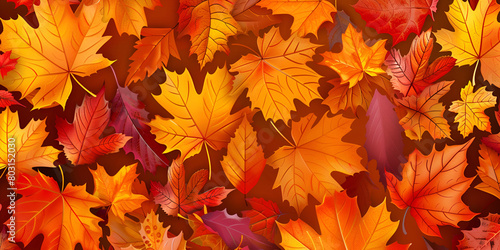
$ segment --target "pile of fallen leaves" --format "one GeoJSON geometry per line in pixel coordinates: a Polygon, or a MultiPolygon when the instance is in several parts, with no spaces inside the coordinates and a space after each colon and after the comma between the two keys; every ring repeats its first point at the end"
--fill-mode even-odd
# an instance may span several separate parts
{"type": "Polygon", "coordinates": [[[0,161],[3,229],[0,249],[335,249],[476,248],[499,245],[500,221],[500,115],[497,102],[500,85],[500,5],[494,0],[449,1],[429,0],[361,0],[357,1],[297,0],[45,0],[33,1],[1,0],[0,67],[0,161]],[[15,243],[9,240],[7,223],[15,216],[15,243]],[[15,209],[6,197],[9,186],[16,189],[15,209]],[[10,166],[15,166],[15,181],[10,173],[10,166]],[[15,143],[15,157],[8,149],[15,143]]]}

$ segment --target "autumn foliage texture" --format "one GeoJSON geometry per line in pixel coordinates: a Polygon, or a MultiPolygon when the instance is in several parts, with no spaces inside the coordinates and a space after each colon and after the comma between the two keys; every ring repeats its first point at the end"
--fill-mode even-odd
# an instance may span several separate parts
{"type": "Polygon", "coordinates": [[[247,249],[495,249],[500,243],[500,113],[497,106],[500,93],[500,5],[494,0],[306,0],[0,0],[0,130],[1,212],[0,250],[7,249],[247,249]],[[6,189],[11,186],[16,189],[15,220],[15,243],[9,240],[10,205],[6,189]],[[8,174],[9,148],[15,143],[15,175],[8,174]]]}

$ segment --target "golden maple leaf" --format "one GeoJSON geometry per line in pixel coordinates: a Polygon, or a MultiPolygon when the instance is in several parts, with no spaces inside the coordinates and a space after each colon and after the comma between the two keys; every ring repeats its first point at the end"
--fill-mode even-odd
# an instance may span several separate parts
{"type": "Polygon", "coordinates": [[[336,12],[336,8],[329,1],[323,0],[306,0],[308,1],[300,0],[262,0],[256,5],[272,10],[274,15],[279,14],[287,14],[293,16],[294,21],[291,27],[291,32],[293,33],[297,32],[301,38],[309,33],[316,33],[319,28],[323,23],[328,21],[333,23],[333,19],[331,15],[332,12],[336,12]]]}
{"type": "Polygon", "coordinates": [[[192,44],[190,50],[190,55],[197,54],[197,58],[202,68],[209,62],[213,60],[216,51],[222,51],[228,54],[229,50],[227,43],[227,39],[231,36],[236,35],[239,28],[238,24],[231,14],[233,3],[226,0],[193,0],[182,0],[179,9],[179,28],[180,32],[179,37],[189,34],[192,44]]]}
{"type": "Polygon", "coordinates": [[[7,155],[9,155],[9,146],[12,137],[14,139],[15,151],[15,163],[16,171],[33,175],[37,173],[32,168],[37,166],[54,167],[53,163],[58,157],[60,151],[50,146],[43,147],[42,145],[44,141],[49,133],[45,131],[45,119],[43,120],[31,121],[21,130],[18,117],[19,116],[8,108],[0,114],[0,131],[2,135],[0,138],[0,169],[7,167],[10,159],[13,159],[7,155]]]}
{"type": "Polygon", "coordinates": [[[454,30],[455,31],[443,30],[436,31],[437,42],[442,46],[442,51],[451,51],[453,57],[457,59],[456,64],[458,66],[471,65],[481,60],[481,72],[485,80],[487,80],[499,87],[500,74],[498,70],[500,63],[500,23],[496,20],[500,10],[500,5],[494,0],[485,0],[479,1],[474,11],[468,3],[460,0],[455,0],[450,6],[450,10],[446,14],[454,30]]]}
{"type": "Polygon", "coordinates": [[[282,119],[286,123],[290,118],[290,112],[296,108],[292,100],[297,99],[307,104],[314,99],[321,97],[318,92],[320,75],[306,65],[306,61],[311,61],[316,49],[319,45],[310,43],[307,39],[298,37],[294,35],[286,41],[280,36],[278,28],[271,28],[271,30],[262,37],[257,39],[257,44],[260,55],[250,54],[243,57],[235,63],[231,65],[231,70],[239,72],[235,80],[235,90],[240,91],[245,88],[248,88],[248,95],[252,103],[252,108],[261,108],[265,119],[271,119],[275,121],[282,119]]]}
{"type": "Polygon", "coordinates": [[[24,19],[20,17],[2,22],[4,30],[0,37],[0,50],[5,51],[12,50],[12,56],[19,58],[15,69],[7,75],[1,83],[10,90],[21,92],[21,98],[25,98],[31,93],[38,89],[40,90],[30,99],[34,106],[34,110],[59,104],[64,108],[72,89],[71,77],[78,76],[83,77],[91,75],[99,70],[109,66],[112,62],[105,58],[100,54],[95,54],[110,37],[102,37],[107,25],[102,19],[102,15],[98,5],[89,5],[81,4],[75,15],[70,7],[68,0],[56,1],[40,0],[40,6],[34,6],[39,22],[39,28],[33,29],[24,19]],[[78,31],[74,32],[75,27],[78,31]]]}
{"type": "Polygon", "coordinates": [[[325,115],[318,119],[314,114],[310,114],[296,122],[292,122],[291,128],[294,145],[285,146],[278,149],[268,160],[268,164],[274,168],[279,170],[273,188],[281,187],[283,199],[290,201],[290,205],[296,208],[299,213],[308,205],[307,195],[310,194],[318,200],[321,200],[327,194],[333,195],[335,191],[339,191],[343,189],[330,175],[333,170],[350,175],[365,169],[361,163],[361,157],[356,152],[361,146],[343,141],[342,139],[347,133],[351,131],[352,120],[339,115],[330,118],[325,115]]]}
{"type": "Polygon", "coordinates": [[[280,244],[284,249],[319,249],[323,250],[330,249],[385,249],[387,242],[392,236],[398,228],[398,223],[390,220],[390,213],[387,211],[385,199],[379,206],[369,208],[367,212],[362,218],[358,208],[356,198],[349,198],[345,191],[341,193],[335,192],[334,196],[328,196],[324,198],[322,203],[316,207],[316,212],[321,232],[321,234],[317,233],[312,227],[300,219],[284,224],[277,222],[282,240],[280,244]]]}
{"type": "Polygon", "coordinates": [[[165,71],[168,79],[161,86],[162,94],[154,97],[158,103],[174,116],[174,119],[168,119],[158,116],[148,124],[150,125],[152,134],[156,135],[156,141],[167,146],[165,153],[177,150],[181,151],[181,161],[194,155],[200,152],[203,146],[210,147],[215,150],[226,147],[230,140],[231,136],[241,122],[247,109],[240,110],[240,111],[230,115],[231,110],[238,96],[237,94],[231,94],[233,79],[225,67],[217,70],[212,74],[207,74],[201,94],[197,94],[190,74],[187,70],[180,75],[174,72],[165,71]]]}
{"type": "Polygon", "coordinates": [[[141,207],[141,202],[148,200],[148,198],[139,194],[132,193],[132,184],[137,177],[136,171],[137,163],[123,167],[113,176],[108,175],[105,169],[97,163],[97,170],[90,170],[91,174],[93,175],[95,188],[94,195],[106,203],[105,206],[110,205],[110,211],[122,220],[124,220],[125,213],[130,212],[141,207]]]}
{"type": "Polygon", "coordinates": [[[385,40],[377,41],[373,46],[369,47],[366,44],[363,39],[362,32],[357,32],[355,28],[350,24],[349,24],[344,34],[342,34],[342,40],[343,48],[340,53],[333,53],[328,51],[322,54],[321,55],[325,58],[320,64],[330,67],[336,71],[340,76],[342,80],[342,83],[348,83],[350,88],[351,88],[361,81],[365,75],[376,76],[386,72],[381,67],[384,62],[387,52],[384,47],[386,42],[385,40]]]}
{"type": "Polygon", "coordinates": [[[454,122],[459,122],[458,129],[463,136],[466,137],[472,132],[475,125],[479,130],[491,132],[491,127],[488,116],[484,113],[485,109],[493,107],[496,105],[496,97],[490,92],[485,89],[487,87],[481,87],[475,93],[471,82],[461,90],[461,100],[457,100],[453,102],[449,109],[450,112],[457,113],[454,122]]]}
{"type": "Polygon", "coordinates": [[[399,122],[405,130],[405,133],[407,137],[413,140],[420,140],[426,131],[435,139],[446,137],[450,138],[450,129],[447,121],[443,116],[444,110],[444,105],[439,103],[439,99],[448,92],[453,81],[442,81],[426,88],[417,96],[412,95],[399,100],[398,101],[406,112],[406,114],[399,122]]]}
{"type": "Polygon", "coordinates": [[[480,166],[477,171],[478,175],[481,179],[482,183],[478,184],[475,188],[483,191],[493,195],[500,199],[500,182],[499,178],[500,174],[500,157],[498,153],[492,149],[488,147],[481,143],[479,153],[480,154],[479,161],[480,166]]]}

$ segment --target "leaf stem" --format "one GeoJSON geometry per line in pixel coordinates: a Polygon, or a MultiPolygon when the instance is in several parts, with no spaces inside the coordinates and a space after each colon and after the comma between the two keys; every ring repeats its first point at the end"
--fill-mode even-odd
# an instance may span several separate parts
{"type": "Polygon", "coordinates": [[[211,178],[212,166],[210,157],[208,149],[208,147],[206,144],[205,147],[207,155],[209,166],[209,181],[211,178]]]}
{"type": "Polygon", "coordinates": [[[402,225],[402,230],[404,235],[407,235],[407,231],[406,231],[404,223],[405,223],[405,219],[408,211],[410,208],[411,207],[407,207],[407,209],[405,211],[402,222],[401,221],[402,225]]]}
{"type": "Polygon", "coordinates": [[[476,64],[473,74],[472,80],[472,84],[474,87],[476,82],[475,81],[477,69],[479,64],[479,59],[476,63],[476,64]]]}
{"type": "Polygon", "coordinates": [[[81,84],[73,74],[70,74],[72,77],[80,86],[81,87],[88,93],[93,97],[96,97],[96,95],[89,90],[82,85],[84,84],[81,84]]]}
{"type": "Polygon", "coordinates": [[[270,122],[271,124],[278,133],[286,142],[290,144],[290,146],[296,146],[288,140],[278,129],[275,125],[273,121],[271,120],[270,122]]]}
{"type": "Polygon", "coordinates": [[[63,192],[65,183],[64,177],[64,173],[61,166],[62,165],[58,165],[58,167],[61,173],[62,179],[61,189],[61,193],[63,192]]]}
{"type": "Polygon", "coordinates": [[[4,169],[4,170],[0,176],[0,179],[3,177],[7,169],[7,165],[4,169]]]}
{"type": "Polygon", "coordinates": [[[239,46],[245,48],[249,50],[253,53],[260,56],[260,53],[257,52],[252,48],[246,45],[237,43],[233,43],[232,45],[239,46]]]}

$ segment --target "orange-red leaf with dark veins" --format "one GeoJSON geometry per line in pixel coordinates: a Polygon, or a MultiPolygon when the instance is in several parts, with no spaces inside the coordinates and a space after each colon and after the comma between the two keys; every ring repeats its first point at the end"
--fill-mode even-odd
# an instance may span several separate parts
{"type": "Polygon", "coordinates": [[[243,217],[247,217],[250,218],[250,227],[251,231],[262,236],[266,237],[269,241],[274,242],[274,236],[277,230],[275,221],[282,215],[282,213],[276,203],[270,200],[270,201],[265,200],[262,198],[251,198],[247,200],[252,208],[251,210],[247,210],[242,212],[243,217]]]}
{"type": "Polygon", "coordinates": [[[15,99],[10,92],[4,90],[0,90],[0,108],[4,108],[13,105],[20,105],[24,107],[24,105],[23,105],[16,100],[15,99]]]}
{"type": "Polygon", "coordinates": [[[437,4],[438,0],[383,0],[379,1],[367,0],[359,0],[354,6],[355,9],[367,23],[367,26],[373,28],[379,33],[389,33],[393,38],[393,45],[406,40],[409,34],[412,33],[420,34],[422,27],[427,16],[432,15],[437,9],[437,4]]]}

